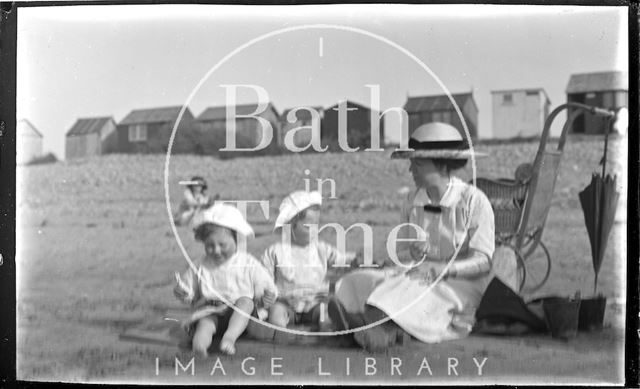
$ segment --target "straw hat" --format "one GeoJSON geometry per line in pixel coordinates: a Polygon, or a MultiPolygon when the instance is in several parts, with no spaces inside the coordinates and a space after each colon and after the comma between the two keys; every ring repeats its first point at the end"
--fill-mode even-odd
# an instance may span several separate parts
{"type": "Polygon", "coordinates": [[[231,229],[242,235],[249,237],[254,237],[254,232],[251,226],[247,223],[242,214],[237,208],[226,204],[216,204],[212,206],[196,213],[193,218],[192,224],[194,231],[203,224],[210,223],[231,229]]]}
{"type": "Polygon", "coordinates": [[[391,159],[414,158],[462,159],[469,159],[472,155],[476,157],[483,157],[487,154],[472,151],[466,141],[455,127],[445,123],[439,122],[434,122],[420,125],[411,135],[409,142],[409,147],[413,151],[403,150],[394,151],[391,155],[391,159]]]}
{"type": "Polygon", "coordinates": [[[184,181],[180,181],[179,184],[182,185],[186,186],[190,188],[196,186],[201,186],[203,190],[207,190],[207,183],[205,179],[203,177],[199,176],[195,176],[190,179],[192,180],[184,181]]]}
{"type": "Polygon", "coordinates": [[[201,186],[203,190],[206,190],[207,188],[207,183],[205,179],[203,177],[199,176],[195,176],[193,177],[192,177],[191,181],[196,183],[192,186],[201,186]]]}
{"type": "Polygon", "coordinates": [[[296,191],[284,198],[279,208],[279,214],[276,220],[274,229],[281,227],[293,219],[297,214],[313,205],[321,205],[322,199],[320,192],[316,191],[307,192],[305,191],[296,191]]]}

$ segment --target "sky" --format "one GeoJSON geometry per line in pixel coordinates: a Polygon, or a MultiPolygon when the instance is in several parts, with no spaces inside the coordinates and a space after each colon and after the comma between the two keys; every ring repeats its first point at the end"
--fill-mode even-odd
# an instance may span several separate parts
{"type": "MultiPolygon", "coordinates": [[[[472,91],[479,110],[479,138],[491,137],[491,90],[545,88],[553,107],[566,101],[565,88],[572,73],[628,69],[628,16],[626,7],[599,7],[504,5],[332,5],[262,6],[218,5],[99,5],[19,8],[18,13],[17,72],[17,120],[27,118],[44,136],[44,149],[64,158],[64,135],[80,117],[112,116],[118,123],[133,109],[187,105],[196,117],[208,106],[225,105],[225,85],[254,85],[264,90],[279,112],[291,107],[320,105],[328,107],[345,98],[371,107],[370,85],[380,86],[380,109],[403,106],[408,96],[472,91]]],[[[386,139],[392,141],[399,139],[399,125],[395,117],[385,115],[386,139]]],[[[255,89],[239,87],[238,103],[257,101],[255,89]]],[[[557,119],[551,132],[558,134],[562,119],[557,119]]]]}

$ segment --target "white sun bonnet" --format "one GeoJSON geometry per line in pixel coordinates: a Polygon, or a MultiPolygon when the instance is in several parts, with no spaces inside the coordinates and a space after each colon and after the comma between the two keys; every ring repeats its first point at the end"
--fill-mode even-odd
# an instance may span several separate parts
{"type": "Polygon", "coordinates": [[[192,227],[195,231],[201,224],[210,223],[231,229],[242,235],[249,237],[254,237],[254,231],[244,218],[242,214],[236,207],[225,204],[216,204],[201,211],[196,212],[192,220],[192,227]]]}
{"type": "Polygon", "coordinates": [[[279,214],[276,220],[274,229],[281,227],[293,219],[293,217],[302,211],[312,206],[322,204],[322,196],[320,192],[316,191],[306,192],[308,191],[297,191],[290,194],[284,198],[279,208],[279,214]]]}

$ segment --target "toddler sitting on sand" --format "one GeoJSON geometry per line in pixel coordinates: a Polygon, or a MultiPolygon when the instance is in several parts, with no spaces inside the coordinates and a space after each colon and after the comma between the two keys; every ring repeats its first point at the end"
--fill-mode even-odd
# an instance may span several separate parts
{"type": "Polygon", "coordinates": [[[340,252],[333,246],[310,235],[310,225],[318,225],[322,198],[319,192],[296,191],[288,195],[282,202],[274,228],[282,232],[283,242],[275,243],[266,250],[261,259],[273,278],[278,289],[279,296],[277,301],[270,307],[268,322],[285,328],[288,324],[309,324],[321,330],[329,324],[328,315],[321,315],[322,304],[326,299],[329,292],[329,283],[326,278],[328,266],[338,263],[349,264],[355,255],[347,255],[340,252]]]}
{"type": "Polygon", "coordinates": [[[245,220],[238,209],[230,205],[218,204],[195,214],[193,221],[196,239],[204,244],[205,254],[195,265],[195,269],[191,267],[181,275],[176,273],[177,284],[174,289],[174,294],[182,301],[192,305],[194,312],[184,324],[193,333],[192,346],[193,351],[202,356],[206,356],[214,334],[223,332],[219,347],[222,352],[231,355],[235,353],[235,342],[247,327],[250,315],[256,314],[254,300],[266,308],[276,300],[277,290],[270,275],[252,255],[238,250],[238,234],[248,237],[254,235],[252,228],[245,220]]]}

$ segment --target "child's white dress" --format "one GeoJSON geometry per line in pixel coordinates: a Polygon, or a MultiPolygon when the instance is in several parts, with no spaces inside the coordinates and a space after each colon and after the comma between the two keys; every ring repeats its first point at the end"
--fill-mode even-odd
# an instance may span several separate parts
{"type": "Polygon", "coordinates": [[[180,277],[178,284],[188,295],[184,302],[189,303],[194,307],[194,311],[190,318],[183,324],[187,325],[213,313],[223,313],[229,308],[224,303],[234,304],[239,298],[244,297],[254,300],[259,300],[267,290],[277,295],[277,289],[274,284],[272,277],[257,259],[248,253],[237,252],[228,261],[216,267],[208,267],[203,264],[204,258],[195,264],[197,269],[195,272],[190,266],[180,277]]]}
{"type": "Polygon", "coordinates": [[[273,278],[278,291],[280,300],[286,302],[296,313],[307,312],[326,297],[329,292],[329,282],[326,277],[328,268],[342,259],[347,265],[350,259],[348,255],[339,252],[334,246],[322,241],[317,241],[306,246],[286,245],[280,242],[272,245],[264,252],[261,261],[273,278]]]}

